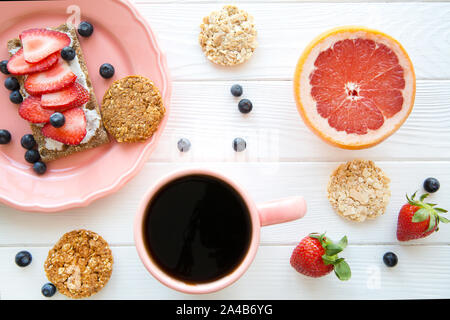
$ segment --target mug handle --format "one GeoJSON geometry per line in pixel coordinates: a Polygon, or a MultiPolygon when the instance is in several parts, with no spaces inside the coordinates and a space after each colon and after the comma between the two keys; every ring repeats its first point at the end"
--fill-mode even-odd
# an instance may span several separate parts
{"type": "Polygon", "coordinates": [[[257,206],[258,211],[260,219],[261,226],[265,226],[287,222],[299,219],[303,217],[306,213],[307,209],[306,202],[302,196],[296,196],[294,197],[290,197],[263,203],[257,206]]]}

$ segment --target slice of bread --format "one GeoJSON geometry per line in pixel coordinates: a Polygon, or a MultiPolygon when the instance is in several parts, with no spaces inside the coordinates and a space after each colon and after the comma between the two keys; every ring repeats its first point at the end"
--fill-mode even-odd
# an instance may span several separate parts
{"type": "MultiPolygon", "coordinates": [[[[30,124],[34,137],[38,145],[38,149],[42,159],[42,161],[47,162],[71,155],[72,154],[99,146],[109,142],[109,138],[101,119],[101,115],[94,91],[88,72],[83,54],[75,29],[64,23],[56,28],[50,28],[53,30],[64,32],[68,34],[72,40],[72,46],[76,52],[81,71],[83,72],[86,80],[86,85],[91,97],[89,102],[85,106],[85,110],[95,110],[100,118],[100,122],[98,127],[93,135],[87,142],[76,145],[62,145],[57,142],[56,143],[60,148],[50,148],[46,145],[48,141],[53,139],[46,138],[41,132],[42,125],[36,124],[30,124]]],[[[11,57],[21,46],[21,41],[17,38],[8,41],[7,47],[11,57]]],[[[27,76],[16,76],[20,84],[20,91],[24,98],[28,96],[24,88],[24,82],[27,76]]],[[[50,141],[50,144],[55,144],[56,141],[50,141]]]]}

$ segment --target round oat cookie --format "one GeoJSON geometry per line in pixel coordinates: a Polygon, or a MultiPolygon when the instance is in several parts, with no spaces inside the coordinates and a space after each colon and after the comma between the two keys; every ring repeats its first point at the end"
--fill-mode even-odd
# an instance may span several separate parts
{"type": "Polygon", "coordinates": [[[86,230],[74,230],[63,235],[53,248],[49,252],[47,259],[45,262],[44,267],[48,280],[55,285],[59,292],[71,298],[86,298],[100,291],[106,284],[109,280],[112,272],[113,258],[112,253],[107,242],[100,236],[94,232],[86,230]]]}
{"type": "Polygon", "coordinates": [[[103,122],[106,129],[118,142],[142,142],[151,137],[158,127],[165,114],[165,110],[162,98],[158,89],[152,81],[142,76],[128,76],[114,82],[106,92],[103,98],[101,110],[103,122]]]}
{"type": "Polygon", "coordinates": [[[208,16],[203,18],[203,22],[200,26],[199,42],[207,58],[214,63],[226,66],[230,66],[242,63],[251,57],[257,46],[257,33],[252,16],[245,11],[238,9],[236,6],[228,5],[223,7],[220,11],[214,11],[208,16]]]}
{"type": "Polygon", "coordinates": [[[361,222],[367,219],[373,219],[385,213],[391,194],[389,187],[390,180],[380,168],[375,165],[373,161],[367,160],[353,160],[339,166],[333,173],[330,178],[328,186],[328,198],[335,211],[340,215],[349,220],[361,222]]]}

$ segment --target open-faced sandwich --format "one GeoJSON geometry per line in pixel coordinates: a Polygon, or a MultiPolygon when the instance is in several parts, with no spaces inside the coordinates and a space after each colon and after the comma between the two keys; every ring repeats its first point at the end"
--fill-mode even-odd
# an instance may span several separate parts
{"type": "Polygon", "coordinates": [[[18,38],[8,41],[8,50],[11,57],[7,65],[8,71],[19,79],[20,90],[23,100],[19,108],[19,115],[29,122],[41,156],[42,161],[47,162],[85,150],[93,148],[109,142],[108,134],[105,130],[84,57],[75,29],[67,24],[54,28],[36,28],[23,31],[18,38]]]}

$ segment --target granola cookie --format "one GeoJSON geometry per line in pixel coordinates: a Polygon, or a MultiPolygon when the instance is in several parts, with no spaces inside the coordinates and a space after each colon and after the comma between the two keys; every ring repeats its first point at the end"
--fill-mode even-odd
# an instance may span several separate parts
{"type": "Polygon", "coordinates": [[[243,10],[238,9],[236,6],[229,5],[224,7],[219,11],[213,11],[210,15],[203,18],[203,22],[200,26],[199,42],[205,54],[209,60],[217,64],[228,66],[239,64],[244,62],[251,57],[257,46],[257,32],[253,21],[253,17],[243,10]]]}
{"type": "Polygon", "coordinates": [[[328,186],[328,198],[332,206],[337,213],[347,219],[355,221],[361,222],[367,219],[373,219],[385,213],[391,194],[389,187],[390,180],[379,167],[376,166],[373,161],[365,160],[353,160],[339,166],[332,174],[328,186]]]}
{"type": "Polygon", "coordinates": [[[74,230],[63,235],[62,237],[50,251],[44,265],[44,267],[47,277],[57,288],[59,292],[71,298],[86,298],[100,291],[106,284],[110,278],[112,271],[113,259],[111,251],[107,242],[100,236],[94,232],[86,230],[74,230]]]}
{"type": "Polygon", "coordinates": [[[107,131],[119,142],[142,142],[150,138],[157,129],[165,113],[165,109],[162,98],[158,89],[151,80],[141,76],[128,76],[114,82],[106,92],[103,98],[101,111],[104,124],[107,131]]]}

